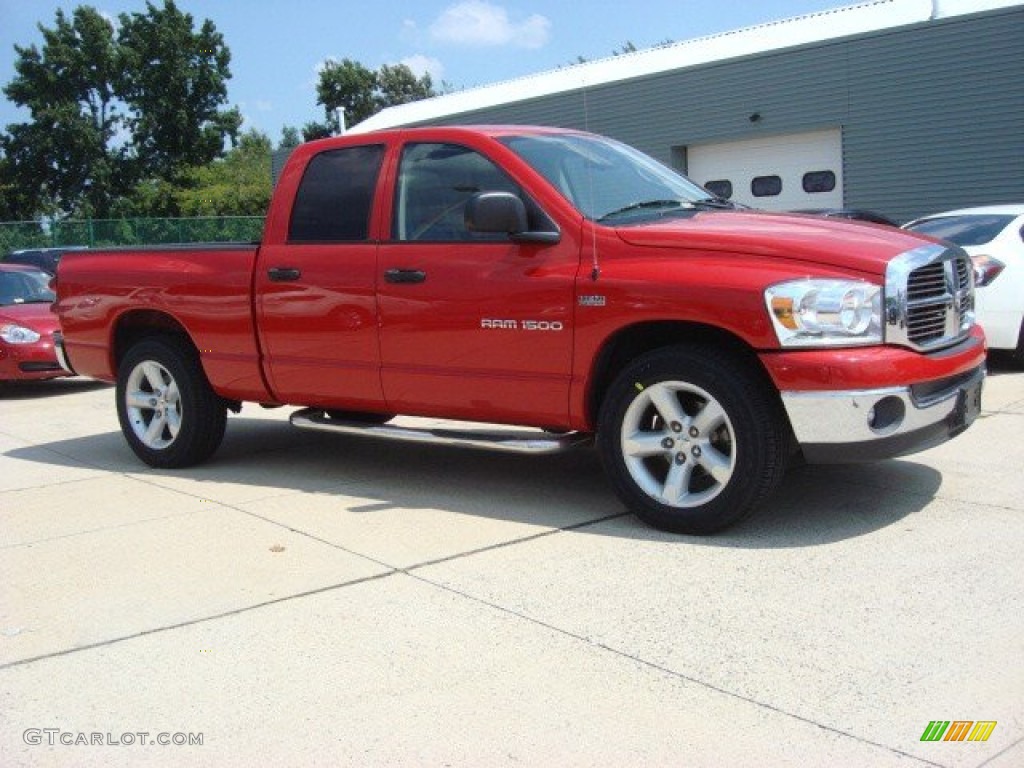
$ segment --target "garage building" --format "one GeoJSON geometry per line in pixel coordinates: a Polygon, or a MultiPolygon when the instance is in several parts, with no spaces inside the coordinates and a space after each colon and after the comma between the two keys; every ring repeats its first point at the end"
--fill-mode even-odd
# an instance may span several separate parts
{"type": "Polygon", "coordinates": [[[591,62],[387,109],[352,129],[353,133],[395,126],[434,124],[541,124],[583,129],[618,138],[680,170],[724,197],[769,210],[847,206],[877,210],[899,221],[950,208],[1024,200],[1024,3],[1017,0],[879,0],[591,62]]]}

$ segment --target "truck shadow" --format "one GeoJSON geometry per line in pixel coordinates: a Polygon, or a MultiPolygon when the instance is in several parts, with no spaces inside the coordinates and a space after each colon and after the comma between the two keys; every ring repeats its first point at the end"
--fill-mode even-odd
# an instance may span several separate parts
{"type": "Polygon", "coordinates": [[[54,379],[31,381],[8,381],[0,382],[0,401],[12,401],[49,398],[65,396],[94,391],[110,387],[111,385],[91,379],[72,377],[63,377],[54,379]]]}
{"type": "Polygon", "coordinates": [[[626,512],[606,482],[595,451],[587,448],[550,456],[524,456],[437,446],[424,447],[388,441],[296,430],[284,420],[231,418],[223,446],[210,462],[199,467],[174,471],[151,469],[139,463],[117,431],[7,450],[7,457],[62,467],[89,468],[146,478],[149,482],[245,510],[248,503],[295,494],[295,509],[301,514],[304,498],[338,496],[338,514],[369,516],[389,510],[443,510],[454,513],[577,531],[589,535],[603,535],[667,542],[677,541],[715,547],[772,548],[816,546],[860,536],[899,523],[934,500],[942,481],[938,470],[904,459],[860,465],[797,467],[788,473],[777,493],[755,515],[733,528],[711,537],[683,537],[654,530],[626,512]]]}

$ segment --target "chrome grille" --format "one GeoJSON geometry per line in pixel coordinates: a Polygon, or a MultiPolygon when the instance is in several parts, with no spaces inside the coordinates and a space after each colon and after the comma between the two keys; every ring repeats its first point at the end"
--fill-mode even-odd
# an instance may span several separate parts
{"type": "Polygon", "coordinates": [[[967,336],[973,324],[973,277],[969,256],[958,248],[948,248],[938,245],[929,245],[901,254],[888,266],[886,282],[886,340],[891,343],[902,344],[923,351],[935,349],[953,344],[967,336]]]}

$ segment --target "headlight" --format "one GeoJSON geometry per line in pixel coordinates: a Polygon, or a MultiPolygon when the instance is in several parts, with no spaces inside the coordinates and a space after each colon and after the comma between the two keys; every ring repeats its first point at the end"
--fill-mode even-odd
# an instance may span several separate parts
{"type": "Polygon", "coordinates": [[[766,304],[780,343],[784,346],[836,346],[877,344],[882,342],[881,306],[882,302],[882,287],[865,282],[849,280],[805,279],[770,286],[765,292],[766,304]]]}
{"type": "Polygon", "coordinates": [[[37,342],[41,338],[39,333],[29,328],[13,324],[6,324],[0,327],[0,339],[10,344],[29,344],[37,342]]]}

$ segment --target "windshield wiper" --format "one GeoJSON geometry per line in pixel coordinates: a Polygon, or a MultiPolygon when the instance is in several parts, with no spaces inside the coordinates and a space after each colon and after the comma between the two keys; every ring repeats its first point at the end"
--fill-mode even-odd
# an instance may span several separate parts
{"type": "Polygon", "coordinates": [[[716,210],[732,210],[739,207],[736,203],[720,197],[710,197],[708,198],[702,198],[692,202],[691,205],[697,207],[708,208],[716,210]]]}
{"type": "Polygon", "coordinates": [[[596,219],[597,222],[602,222],[608,219],[637,210],[661,208],[679,208],[685,205],[683,202],[677,199],[664,199],[660,200],[654,200],[635,202],[605,214],[596,219]]]}

